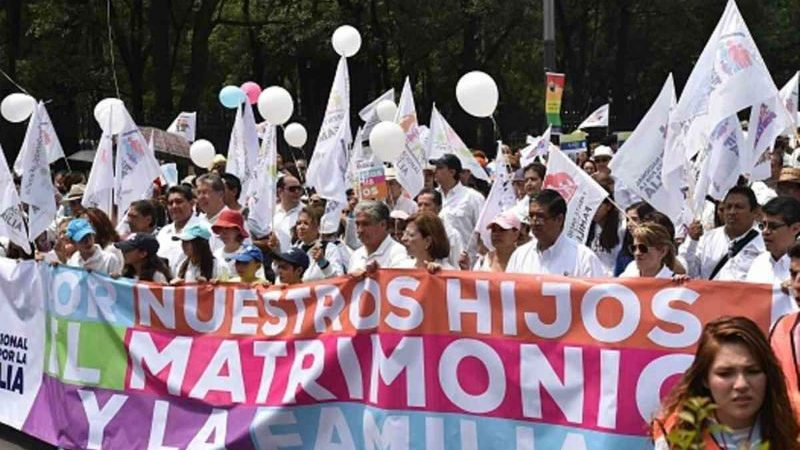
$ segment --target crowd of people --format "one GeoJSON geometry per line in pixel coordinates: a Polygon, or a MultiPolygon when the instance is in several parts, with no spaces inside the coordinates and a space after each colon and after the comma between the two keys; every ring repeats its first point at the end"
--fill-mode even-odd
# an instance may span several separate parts
{"type": "MultiPolygon", "coordinates": [[[[773,284],[785,304],[794,306],[800,292],[800,174],[796,154],[785,139],[778,140],[772,153],[771,178],[751,184],[743,178],[719,201],[709,198],[701,218],[682,228],[618,182],[608,168],[616,149],[614,145],[599,145],[577,155],[576,163],[608,191],[609,197],[596,211],[585,243],[565,235],[566,200],[556,190],[542,189],[547,167],[542,160],[520,168],[520,150],[502,147],[518,204],[494,217],[487,227],[489,242],[482,241],[476,228],[490,185],[473,175],[456,155],[448,154],[425,164],[425,187],[414,199],[403,190],[392,167],[385,168],[388,197],[380,200],[359,199],[355,189],[347,190],[348,204],[337,221],[324,220],[326,201],[304,187],[303,160],[279,165],[276,204],[270,234],[257,236],[250,228],[239,178],[224,171],[225,159],[218,159],[206,174],[189,176],[176,186],[154,186],[153,198],[136,201],[118,218],[82,205],[86,176],[78,172],[56,173],[54,181],[61,207],[51,227],[36,240],[32,255],[0,237],[5,256],[73,266],[118,277],[173,285],[189,282],[239,282],[254,285],[290,285],[346,275],[362,277],[380,268],[419,268],[435,274],[444,269],[586,277],[645,277],[673,279],[676,284],[695,279],[773,284]]],[[[707,429],[704,438],[723,449],[745,448],[768,439],[771,449],[797,448],[798,426],[791,410],[800,411],[800,389],[794,335],[800,316],[788,315],[777,324],[771,344],[754,323],[744,318],[721,318],[706,325],[695,361],[666,402],[652,429],[657,448],[667,448],[671,431],[693,427],[681,413],[691,397],[707,396],[716,403],[715,419],[724,426],[707,429]]],[[[490,177],[496,169],[483,152],[474,155],[490,177]]]]}

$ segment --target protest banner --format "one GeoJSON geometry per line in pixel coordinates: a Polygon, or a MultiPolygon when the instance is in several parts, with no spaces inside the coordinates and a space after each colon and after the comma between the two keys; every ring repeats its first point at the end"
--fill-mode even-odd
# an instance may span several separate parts
{"type": "Polygon", "coordinates": [[[339,278],[283,288],[203,284],[177,287],[115,279],[73,268],[0,259],[0,421],[55,445],[71,448],[295,448],[558,449],[600,449],[645,448],[647,425],[664,394],[690,364],[704,324],[724,313],[751,317],[765,332],[770,325],[771,287],[763,285],[744,284],[694,281],[680,286],[667,279],[572,279],[555,276],[445,271],[433,276],[420,270],[381,270],[371,279],[339,278]]]}
{"type": "Polygon", "coordinates": [[[385,177],[384,165],[380,164],[374,164],[368,160],[359,164],[357,168],[358,186],[358,195],[359,199],[376,200],[385,200],[388,195],[388,188],[385,177]]]}
{"type": "Polygon", "coordinates": [[[561,123],[560,112],[565,80],[565,75],[560,73],[556,73],[546,72],[546,87],[545,110],[548,125],[553,126],[560,131],[561,123]]]}

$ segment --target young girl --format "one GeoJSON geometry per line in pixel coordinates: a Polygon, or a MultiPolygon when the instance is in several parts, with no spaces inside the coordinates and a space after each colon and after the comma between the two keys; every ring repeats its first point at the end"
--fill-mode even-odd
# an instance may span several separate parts
{"type": "Polygon", "coordinates": [[[221,262],[213,256],[209,244],[211,233],[208,227],[203,224],[193,224],[184,228],[181,234],[172,238],[182,241],[182,248],[186,258],[179,266],[176,276],[171,282],[171,284],[178,284],[184,282],[206,282],[212,279],[217,279],[222,271],[221,266],[221,262]]]}
{"type": "Polygon", "coordinates": [[[260,249],[252,245],[247,245],[238,253],[232,257],[234,263],[237,276],[234,277],[229,281],[247,283],[253,285],[266,285],[270,283],[258,274],[262,268],[264,257],[260,249]]]}
{"type": "Polygon", "coordinates": [[[236,274],[235,263],[232,258],[243,250],[243,244],[248,235],[244,227],[244,219],[241,212],[229,209],[223,209],[212,228],[213,233],[217,235],[224,245],[214,252],[214,256],[220,263],[223,269],[224,273],[220,274],[220,278],[225,279],[233,277],[236,274]]]}

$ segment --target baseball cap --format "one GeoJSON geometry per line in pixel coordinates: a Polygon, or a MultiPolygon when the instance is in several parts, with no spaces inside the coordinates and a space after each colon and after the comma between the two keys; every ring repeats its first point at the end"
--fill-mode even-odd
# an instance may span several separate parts
{"type": "Polygon", "coordinates": [[[159,248],[159,244],[156,238],[152,234],[144,233],[134,233],[129,235],[126,240],[114,243],[115,247],[124,253],[136,249],[143,250],[150,254],[156,254],[159,248]]]}
{"type": "Polygon", "coordinates": [[[453,154],[447,153],[436,159],[431,159],[429,162],[435,166],[445,166],[450,169],[453,169],[459,172],[463,169],[460,159],[453,154]]]}
{"type": "Polygon", "coordinates": [[[275,259],[281,260],[287,262],[292,265],[298,267],[302,267],[304,271],[307,269],[310,263],[307,254],[301,249],[296,247],[292,247],[287,251],[276,255],[275,259]]]}
{"type": "Polygon", "coordinates": [[[244,219],[241,212],[225,208],[220,213],[217,219],[211,228],[214,233],[219,234],[222,228],[237,228],[242,237],[247,238],[248,234],[244,227],[244,219]]]}
{"type": "Polygon", "coordinates": [[[172,240],[181,240],[186,241],[193,240],[197,238],[208,240],[211,236],[211,232],[207,226],[203,224],[192,224],[183,229],[183,231],[178,236],[173,236],[172,240]]]}
{"type": "Polygon", "coordinates": [[[71,240],[75,242],[81,241],[85,237],[90,234],[95,234],[95,231],[91,224],[87,219],[81,218],[77,218],[70,221],[67,227],[66,232],[66,236],[71,240]]]}
{"type": "Polygon", "coordinates": [[[505,230],[516,229],[521,229],[521,222],[517,214],[512,210],[510,209],[503,212],[497,216],[495,218],[487,227],[488,228],[495,224],[499,226],[505,230]]]}
{"type": "Polygon", "coordinates": [[[259,248],[252,245],[246,245],[242,250],[234,255],[231,259],[237,262],[248,263],[254,261],[263,262],[264,259],[262,251],[259,248]]]}

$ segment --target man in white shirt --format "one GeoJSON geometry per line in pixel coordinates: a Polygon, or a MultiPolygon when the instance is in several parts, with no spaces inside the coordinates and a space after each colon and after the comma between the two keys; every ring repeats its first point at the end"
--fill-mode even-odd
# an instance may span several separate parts
{"type": "Polygon", "coordinates": [[[763,238],[754,225],[758,210],[758,204],[754,193],[749,187],[735,186],[729,190],[723,201],[723,206],[725,224],[704,234],[696,241],[692,235],[679,247],[679,254],[687,263],[687,273],[693,278],[698,278],[722,281],[744,281],[755,258],[766,250],[763,238]]]}
{"type": "Polygon", "coordinates": [[[417,212],[417,205],[405,192],[400,184],[397,180],[396,169],[392,167],[387,167],[385,170],[385,177],[387,184],[388,196],[387,203],[391,210],[399,210],[411,215],[417,212]]]}
{"type": "Polygon", "coordinates": [[[567,207],[565,200],[558,192],[550,189],[545,189],[532,197],[529,210],[532,234],[536,238],[513,251],[505,272],[516,273],[549,274],[573,277],[590,277],[603,276],[604,270],[601,262],[590,249],[565,235],[563,231],[567,207]]]}
{"type": "MultiPolygon", "coordinates": [[[[442,198],[441,193],[433,189],[424,188],[417,196],[417,204],[419,212],[429,211],[439,216],[442,206],[442,198]]],[[[458,267],[458,263],[462,250],[464,250],[464,244],[459,233],[444,219],[442,220],[450,246],[450,252],[448,260],[454,267],[458,267]]]]}
{"type": "Polygon", "coordinates": [[[295,225],[302,207],[301,200],[303,192],[303,188],[299,180],[295,177],[291,175],[286,175],[278,179],[277,186],[277,194],[279,201],[276,207],[274,215],[274,226],[280,228],[284,235],[292,236],[292,229],[295,225]]]}
{"type": "Polygon", "coordinates": [[[439,216],[458,232],[463,243],[468,243],[478,221],[484,200],[483,196],[473,189],[463,186],[458,179],[462,169],[461,161],[454,154],[445,154],[441,158],[429,161],[436,167],[435,178],[443,198],[442,208],[439,216]]]}
{"type": "Polygon", "coordinates": [[[167,192],[167,209],[172,222],[160,229],[156,237],[159,243],[159,248],[157,255],[168,260],[169,266],[174,274],[176,270],[185,258],[180,240],[173,240],[173,237],[179,235],[186,226],[201,222],[201,219],[194,215],[194,196],[192,190],[188,187],[184,185],[177,185],[169,188],[167,192]]]}
{"type": "Polygon", "coordinates": [[[388,227],[390,210],[387,205],[378,201],[366,200],[358,203],[355,208],[355,219],[358,238],[364,244],[360,248],[354,251],[350,259],[348,270],[350,274],[359,274],[366,270],[373,270],[378,267],[385,268],[398,267],[407,257],[405,247],[391,238],[388,227]]]}
{"type": "MultiPolygon", "coordinates": [[[[787,252],[795,243],[800,230],[800,201],[792,197],[776,197],[766,203],[762,208],[763,217],[759,225],[767,250],[755,258],[747,274],[746,281],[750,282],[771,284],[776,287],[780,287],[790,276],[790,258],[787,252]]],[[[789,312],[796,310],[796,304],[789,294],[775,290],[781,293],[773,296],[773,317],[778,317],[789,312]]]]}
{"type": "Polygon", "coordinates": [[[224,198],[225,192],[224,184],[219,176],[215,173],[206,173],[196,179],[197,199],[197,205],[202,212],[200,216],[203,219],[210,225],[214,223],[225,206],[224,198]]]}

